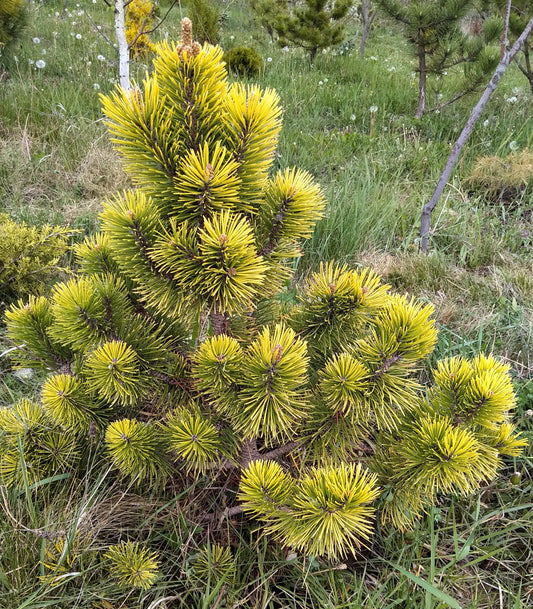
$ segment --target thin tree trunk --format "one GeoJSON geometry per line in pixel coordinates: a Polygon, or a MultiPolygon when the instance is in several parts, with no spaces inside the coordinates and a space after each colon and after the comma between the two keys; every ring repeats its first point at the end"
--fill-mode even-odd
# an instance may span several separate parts
{"type": "Polygon", "coordinates": [[[213,334],[216,336],[227,333],[229,317],[226,313],[217,310],[213,310],[210,314],[210,318],[213,334]]]}
{"type": "Polygon", "coordinates": [[[121,87],[126,91],[130,92],[129,69],[129,49],[125,32],[125,9],[124,0],[115,0],[115,6],[114,10],[115,20],[115,30],[118,44],[119,58],[119,79],[121,87]]]}
{"type": "Polygon", "coordinates": [[[530,86],[531,92],[533,95],[533,75],[532,68],[530,60],[529,45],[527,39],[524,43],[524,49],[523,49],[526,68],[526,72],[527,72],[526,76],[528,79],[530,86]]]}
{"type": "Polygon", "coordinates": [[[376,12],[372,6],[371,0],[362,0],[361,7],[361,11],[363,26],[362,36],[360,46],[360,55],[361,59],[364,59],[365,49],[367,40],[370,33],[371,26],[376,16],[376,12]]]}
{"type": "Polygon", "coordinates": [[[244,470],[254,461],[262,458],[257,448],[257,441],[254,437],[248,440],[245,440],[242,446],[239,461],[240,466],[244,470]]]}
{"type": "Polygon", "coordinates": [[[418,48],[419,72],[419,85],[418,106],[415,114],[415,118],[421,118],[424,113],[426,105],[426,79],[427,75],[426,58],[425,50],[423,46],[419,45],[418,48]]]}
{"type": "Polygon", "coordinates": [[[458,139],[451,152],[431,198],[429,202],[423,206],[422,210],[420,231],[421,243],[420,247],[423,252],[427,251],[431,222],[431,214],[438,202],[447,183],[461,151],[489,99],[495,90],[498,84],[510,63],[516,55],[527,38],[533,29],[533,18],[532,18],[509,52],[504,51],[503,58],[498,65],[493,75],[482,96],[472,111],[470,116],[458,139]]]}

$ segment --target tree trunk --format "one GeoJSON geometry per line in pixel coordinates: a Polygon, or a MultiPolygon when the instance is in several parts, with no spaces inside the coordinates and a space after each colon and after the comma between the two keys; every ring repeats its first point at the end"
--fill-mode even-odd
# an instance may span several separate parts
{"type": "Polygon", "coordinates": [[[245,440],[241,448],[241,452],[239,460],[239,464],[243,470],[247,468],[252,462],[261,458],[261,456],[257,448],[257,442],[255,438],[248,439],[250,440],[245,440]]]}
{"type": "Polygon", "coordinates": [[[212,330],[214,335],[218,336],[226,333],[228,329],[229,316],[225,313],[217,310],[213,310],[210,314],[210,318],[212,330]]]}
{"type": "Polygon", "coordinates": [[[365,49],[367,40],[370,33],[370,29],[376,15],[375,9],[373,9],[372,5],[371,0],[362,0],[361,7],[361,14],[362,18],[363,26],[362,36],[360,46],[360,55],[361,59],[364,59],[365,49]]]}
{"type": "Polygon", "coordinates": [[[510,63],[516,55],[533,29],[533,18],[532,18],[509,52],[505,52],[482,96],[472,111],[468,120],[450,154],[430,201],[422,207],[420,234],[421,240],[420,248],[423,252],[427,252],[428,240],[430,231],[431,213],[436,206],[442,194],[461,151],[484,108],[498,84],[510,63]]]}
{"type": "Polygon", "coordinates": [[[119,58],[119,78],[121,87],[126,91],[130,92],[129,71],[129,50],[125,32],[125,11],[124,0],[115,0],[115,6],[114,10],[115,20],[115,30],[118,44],[119,58]]]}
{"type": "Polygon", "coordinates": [[[529,48],[530,49],[527,39],[524,43],[523,54],[524,52],[524,57],[526,68],[526,72],[527,72],[526,76],[528,79],[530,86],[531,92],[533,95],[533,73],[530,58],[529,48]]]}
{"type": "Polygon", "coordinates": [[[426,58],[425,49],[421,44],[418,48],[419,82],[418,106],[415,114],[415,118],[421,118],[424,113],[426,105],[426,79],[427,75],[426,58]]]}

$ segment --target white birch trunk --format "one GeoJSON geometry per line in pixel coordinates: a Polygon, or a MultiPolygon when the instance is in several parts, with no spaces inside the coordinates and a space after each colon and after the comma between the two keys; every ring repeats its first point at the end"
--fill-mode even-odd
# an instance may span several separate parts
{"type": "Polygon", "coordinates": [[[119,78],[121,87],[126,91],[130,91],[129,68],[129,50],[125,30],[125,5],[124,0],[115,0],[115,7],[114,11],[115,19],[115,30],[118,44],[119,60],[119,78]]]}

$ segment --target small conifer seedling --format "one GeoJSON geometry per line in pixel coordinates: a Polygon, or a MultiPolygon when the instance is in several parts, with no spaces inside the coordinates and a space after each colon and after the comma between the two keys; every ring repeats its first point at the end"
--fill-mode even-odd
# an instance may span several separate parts
{"type": "MultiPolygon", "coordinates": [[[[184,20],[181,44],[160,43],[152,74],[129,92],[120,89],[101,99],[112,139],[135,183],[135,189],[109,197],[104,203],[100,232],[78,247],[79,275],[55,287],[50,298],[36,297],[12,307],[6,315],[10,339],[26,346],[17,353],[18,364],[48,369],[39,405],[25,401],[0,412],[0,474],[5,485],[18,486],[24,472],[32,472],[32,480],[75,468],[87,446],[127,481],[173,493],[185,477],[198,476],[199,481],[221,476],[240,481],[218,514],[202,514],[213,522],[243,512],[264,522],[267,532],[285,545],[305,553],[340,558],[364,545],[373,533],[376,515],[385,523],[406,529],[443,493],[468,494],[495,476],[503,455],[518,455],[524,444],[510,420],[515,402],[508,367],[491,356],[446,359],[437,365],[430,388],[420,386],[418,371],[438,339],[431,305],[391,293],[373,271],[327,262],[311,275],[290,304],[276,297],[290,273],[291,260],[301,255],[300,241],[310,236],[326,205],[322,191],[307,172],[296,168],[272,169],[281,120],[278,94],[253,85],[229,84],[220,48],[193,41],[190,20],[184,20]]],[[[132,586],[147,586],[156,575],[155,559],[124,545],[108,555],[132,586]],[[131,562],[139,563],[139,578],[128,575],[131,562]]],[[[229,564],[231,557],[214,552],[206,559],[229,564]]]]}

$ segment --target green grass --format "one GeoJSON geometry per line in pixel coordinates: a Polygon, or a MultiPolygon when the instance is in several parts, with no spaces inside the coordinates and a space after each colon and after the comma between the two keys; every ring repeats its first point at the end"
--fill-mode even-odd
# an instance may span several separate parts
{"type": "MultiPolygon", "coordinates": [[[[533,327],[532,232],[533,192],[526,192],[513,206],[491,203],[466,185],[474,159],[487,155],[505,156],[513,149],[533,146],[532,100],[526,80],[511,66],[475,129],[432,220],[431,253],[426,257],[417,253],[419,214],[476,99],[475,95],[418,121],[412,118],[416,104],[416,88],[406,45],[390,24],[383,22],[372,32],[365,61],[359,59],[357,23],[351,24],[343,54],[330,50],[311,63],[301,51],[278,49],[258,27],[252,27],[244,1],[218,2],[222,12],[221,46],[254,45],[266,60],[258,83],[278,90],[285,113],[276,167],[297,165],[315,174],[330,204],[296,268],[296,282],[324,260],[337,259],[353,265],[372,265],[398,292],[406,292],[434,303],[441,335],[432,361],[451,355],[472,356],[480,351],[493,352],[510,363],[516,380],[519,416],[533,407],[532,364],[533,327]],[[517,104],[505,101],[516,94],[517,104]]],[[[260,533],[234,520],[211,533],[218,543],[231,546],[237,572],[233,581],[201,581],[195,576],[194,559],[208,536],[194,509],[204,500],[201,484],[184,497],[170,489],[162,495],[145,496],[110,479],[103,464],[93,462],[88,454],[84,478],[44,482],[37,488],[8,492],[0,487],[0,607],[7,609],[151,607],[360,608],[434,609],[448,607],[450,598],[464,609],[499,607],[523,609],[533,604],[533,456],[530,446],[523,457],[507,461],[498,480],[466,500],[445,500],[409,533],[381,529],[362,554],[339,565],[284,553],[260,533]],[[120,591],[98,555],[122,538],[146,542],[162,559],[162,576],[154,588],[143,594],[120,591]],[[59,537],[77,554],[68,575],[53,586],[42,583],[45,546],[59,537]],[[519,487],[509,483],[514,470],[522,473],[519,487]]],[[[80,0],[80,8],[69,2],[70,15],[61,20],[62,0],[32,3],[30,22],[0,87],[0,210],[29,223],[68,223],[87,233],[95,231],[101,200],[130,184],[106,136],[97,95],[112,90],[117,80],[112,52],[80,11],[85,8],[109,36],[113,36],[111,11],[101,1],[80,0]],[[34,65],[39,58],[47,63],[42,70],[34,65]]],[[[38,395],[41,377],[21,381],[12,375],[8,353],[0,361],[0,403],[7,406],[23,396],[38,395]]],[[[157,35],[176,39],[185,5],[174,10],[157,35]]],[[[437,93],[451,91],[458,75],[430,87],[429,106],[437,104],[437,93]]],[[[149,63],[133,65],[133,78],[141,79],[149,63]]],[[[533,438],[532,421],[524,420],[521,427],[533,438]]],[[[10,347],[2,339],[0,352],[10,347]]],[[[222,488],[227,481],[213,480],[222,488]]]]}

